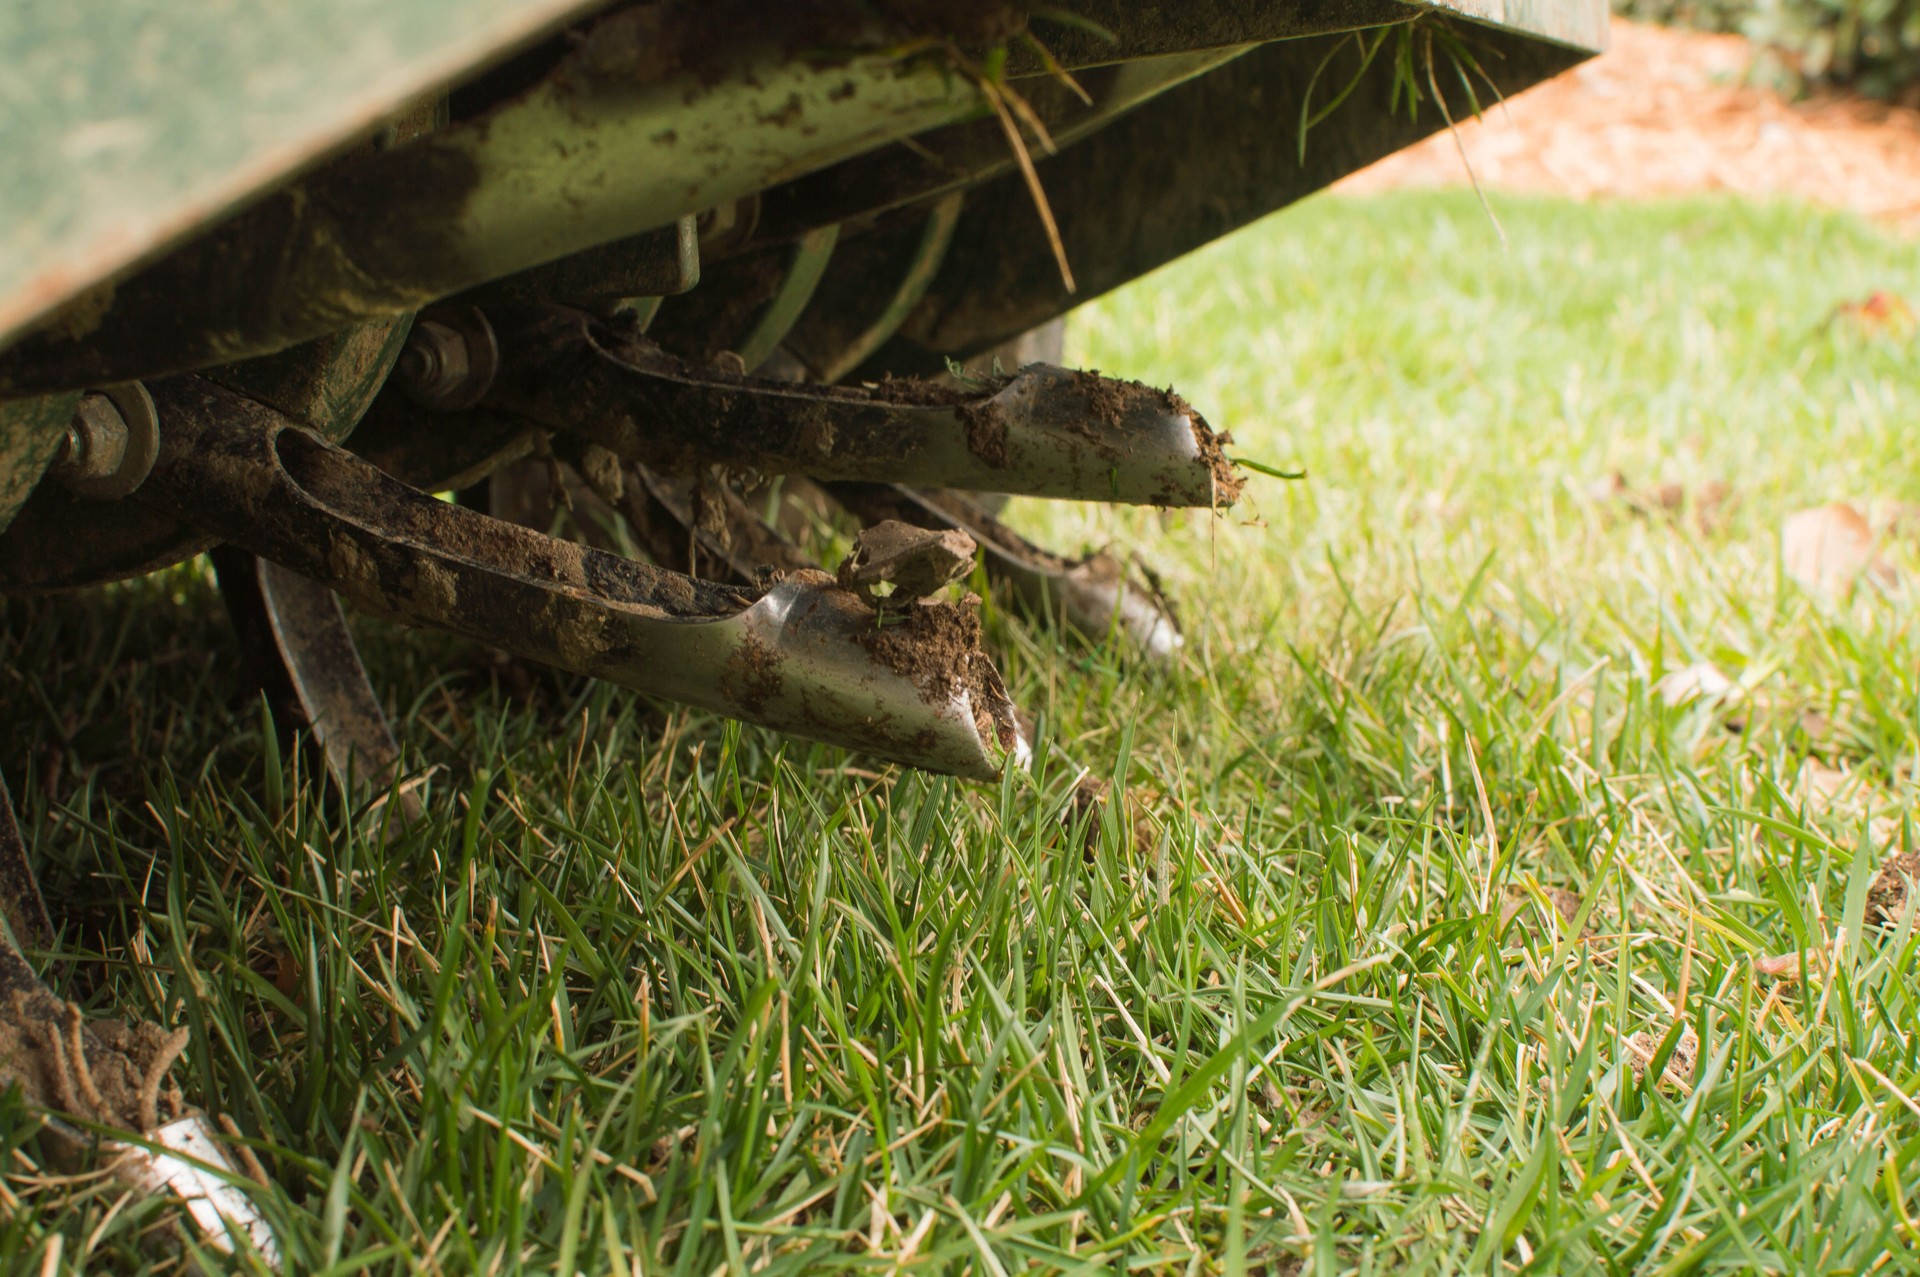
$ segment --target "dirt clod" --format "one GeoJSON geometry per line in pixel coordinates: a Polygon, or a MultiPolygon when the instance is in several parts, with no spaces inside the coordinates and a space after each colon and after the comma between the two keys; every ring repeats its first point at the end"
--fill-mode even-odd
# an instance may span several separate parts
{"type": "Polygon", "coordinates": [[[972,570],[977,547],[973,539],[962,531],[923,528],[890,518],[871,525],[856,535],[851,552],[839,566],[835,577],[842,587],[854,590],[873,602],[873,587],[886,582],[894,587],[885,604],[892,609],[911,601],[933,595],[972,570]]]}
{"type": "Polygon", "coordinates": [[[750,635],[743,639],[739,648],[728,658],[721,676],[721,687],[746,714],[755,715],[763,713],[768,703],[780,694],[783,684],[779,654],[750,635]]]}
{"type": "Polygon", "coordinates": [[[1004,470],[1011,462],[1008,441],[1009,427],[997,398],[989,397],[978,402],[963,404],[957,408],[955,414],[965,429],[968,449],[989,467],[1004,470]]]}
{"type": "Polygon", "coordinates": [[[1246,480],[1225,454],[1223,443],[1230,437],[1214,432],[1205,420],[1178,396],[1168,392],[1168,398],[1177,409],[1187,413],[1200,454],[1212,473],[1214,488],[1214,503],[1219,509],[1236,505],[1246,480]]]}
{"type": "MultiPolygon", "coordinates": [[[[1538,927],[1537,902],[1530,893],[1516,887],[1510,887],[1501,909],[1501,921],[1502,929],[1518,915],[1524,926],[1538,927]]],[[[1572,927],[1584,903],[1578,894],[1562,888],[1546,887],[1541,891],[1551,905],[1563,928],[1572,927]]],[[[1595,933],[1590,922],[1578,938],[1583,940],[1592,938],[1595,933]]]]}
{"type": "Polygon", "coordinates": [[[1864,920],[1867,926],[1895,926],[1908,906],[1912,883],[1920,880],[1920,853],[1902,853],[1890,857],[1883,865],[1868,891],[1864,920]]]}
{"type": "Polygon", "coordinates": [[[1002,749],[1013,750],[1017,738],[1010,699],[990,658],[980,649],[981,627],[976,608],[978,597],[970,595],[959,604],[920,600],[902,609],[877,615],[875,627],[860,633],[858,640],[882,665],[910,681],[928,704],[943,707],[962,691],[968,695],[976,727],[983,741],[995,741],[1002,749]]]}
{"type": "MultiPolygon", "coordinates": [[[[43,989],[13,990],[0,1005],[0,1086],[17,1081],[27,1101],[77,1118],[143,1132],[161,1124],[161,1095],[167,1073],[188,1041],[185,1029],[171,1033],[151,1023],[85,1019],[77,1006],[65,1003],[43,989]]],[[[169,1106],[178,1110],[177,1096],[169,1106]]]]}
{"type": "Polygon", "coordinates": [[[924,600],[875,620],[882,622],[861,633],[858,642],[886,667],[911,681],[929,702],[943,702],[950,698],[980,649],[981,625],[973,608],[924,600]]]}
{"type": "MultiPolygon", "coordinates": [[[[1698,1038],[1691,1024],[1683,1027],[1680,1036],[1666,1062],[1661,1079],[1662,1084],[1671,1087],[1685,1087],[1693,1079],[1699,1046],[1698,1038]]],[[[1655,1029],[1643,1030],[1635,1034],[1627,1042],[1630,1067],[1636,1079],[1641,1079],[1653,1061],[1668,1030],[1664,1023],[1655,1029]]]]}

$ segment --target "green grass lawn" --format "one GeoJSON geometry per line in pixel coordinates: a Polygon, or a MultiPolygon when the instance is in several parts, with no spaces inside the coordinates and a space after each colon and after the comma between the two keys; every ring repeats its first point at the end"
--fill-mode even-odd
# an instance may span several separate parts
{"type": "MultiPolygon", "coordinates": [[[[253,1138],[273,1187],[254,1191],[298,1271],[1051,1271],[1852,1271],[1920,1268],[1920,940],[1911,925],[1862,934],[1865,886],[1887,852],[1910,845],[1920,739],[1920,645],[1911,583],[1821,601],[1782,576],[1780,519],[1831,499],[1920,498],[1920,355],[1904,338],[1826,322],[1836,304],[1883,288],[1920,300],[1920,252],[1853,219],[1714,200],[1643,207],[1498,200],[1506,248],[1468,194],[1313,201],[1094,304],[1075,318],[1070,353],[1086,365],[1179,387],[1252,458],[1309,477],[1255,482],[1227,517],[1016,504],[1015,522],[1065,549],[1117,539],[1159,567],[1182,606],[1189,646],[1164,673],[989,611],[989,632],[1017,697],[1044,719],[1046,767],[989,789],[918,776],[555,677],[515,687],[454,641],[365,626],[367,653],[417,767],[430,769],[427,822],[384,846],[264,741],[205,577],[184,571],[57,605],[13,602],[3,612],[0,754],[73,935],[57,978],[70,996],[193,1028],[180,1082],[253,1138]],[[1087,852],[1059,827],[1072,758],[1125,785],[1087,852]],[[1617,469],[1632,487],[1726,485],[1726,500],[1645,517],[1588,490],[1617,469]],[[1669,671],[1709,660],[1740,686],[1732,699],[1667,706],[1654,686],[1669,671]],[[1823,967],[1806,983],[1756,974],[1753,960],[1808,950],[1823,967]]],[[[65,1266],[136,1265],[162,1208],[121,1201],[105,1182],[38,1175],[22,1150],[6,1153],[0,1257],[36,1273],[57,1233],[65,1266]]],[[[0,1147],[24,1140],[32,1118],[0,1100],[0,1147]]],[[[1915,570],[1920,553],[1896,534],[1888,555],[1915,570]]]]}

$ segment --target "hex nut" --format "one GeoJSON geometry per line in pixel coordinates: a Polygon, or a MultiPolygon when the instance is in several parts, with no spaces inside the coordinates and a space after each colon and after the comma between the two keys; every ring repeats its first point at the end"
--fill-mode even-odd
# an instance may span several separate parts
{"type": "Polygon", "coordinates": [[[395,365],[394,377],[401,390],[419,406],[435,411],[458,411],[476,406],[491,388],[498,365],[498,347],[491,327],[481,312],[473,307],[446,307],[418,318],[395,365]]]}
{"type": "Polygon", "coordinates": [[[158,450],[158,421],[153,401],[141,383],[130,382],[87,393],[78,404],[65,441],[47,473],[72,493],[88,500],[119,500],[135,492],[151,472],[158,450]]]}

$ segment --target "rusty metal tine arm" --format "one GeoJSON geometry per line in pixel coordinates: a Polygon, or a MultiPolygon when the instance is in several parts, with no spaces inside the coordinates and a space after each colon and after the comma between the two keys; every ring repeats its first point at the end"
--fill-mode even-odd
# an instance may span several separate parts
{"type": "MultiPolygon", "coordinates": [[[[55,938],[55,932],[22,838],[4,777],[0,774],[0,911],[15,942],[23,945],[50,946],[55,938]]],[[[6,982],[0,979],[0,989],[6,982]]]]}
{"type": "Polygon", "coordinates": [[[1167,506],[1215,507],[1233,504],[1242,483],[1207,423],[1177,396],[1148,387],[1047,365],[1033,365],[1003,380],[970,390],[922,381],[884,382],[861,388],[820,387],[692,369],[639,338],[616,333],[578,311],[547,309],[491,312],[502,362],[488,402],[589,439],[628,459],[676,472],[715,462],[768,474],[805,474],[819,479],[881,481],[1167,506]]]}
{"type": "Polygon", "coordinates": [[[528,531],[434,499],[393,480],[350,453],[321,441],[273,411],[197,378],[183,377],[156,386],[165,444],[139,499],[158,503],[227,539],[330,586],[367,611],[458,633],[544,662],[702,708],[926,769],[988,780],[1000,775],[1006,755],[1024,753],[1012,707],[978,644],[977,620],[951,605],[924,607],[884,628],[874,612],[822,574],[788,578],[763,594],[693,579],[528,531]]]}
{"type": "Polygon", "coordinates": [[[956,528],[969,534],[980,545],[982,560],[990,579],[1005,582],[1026,607],[1038,614],[1055,617],[1089,638],[1101,639],[1115,626],[1153,659],[1169,659],[1185,643],[1170,605],[1129,581],[1125,566],[1104,552],[1076,561],[1061,558],[1024,538],[957,493],[918,491],[895,485],[838,483],[825,485],[828,493],[865,521],[896,519],[931,528],[956,528]]]}
{"type": "Polygon", "coordinates": [[[696,494],[696,484],[686,480],[671,480],[636,463],[630,466],[629,502],[640,496],[635,487],[675,523],[700,540],[703,558],[722,563],[739,582],[756,582],[763,567],[784,573],[819,568],[782,534],[757,516],[730,488],[721,483],[696,494]],[[719,502],[726,544],[717,536],[702,531],[694,506],[697,495],[699,500],[719,502]]]}
{"type": "MultiPolygon", "coordinates": [[[[211,552],[218,582],[251,672],[266,693],[283,730],[303,729],[310,735],[336,785],[353,800],[355,787],[385,792],[399,775],[400,749],[367,676],[337,597],[325,585],[233,546],[220,546],[211,552]]],[[[402,793],[399,812],[409,823],[419,815],[418,800],[410,793],[402,793]]]]}

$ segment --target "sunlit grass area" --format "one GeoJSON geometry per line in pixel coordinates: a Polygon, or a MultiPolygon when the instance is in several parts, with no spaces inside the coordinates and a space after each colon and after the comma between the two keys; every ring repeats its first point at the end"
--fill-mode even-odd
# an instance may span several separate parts
{"type": "MultiPolygon", "coordinates": [[[[425,786],[426,820],[405,831],[359,821],[262,733],[207,578],[189,569],[74,600],[5,604],[0,754],[68,936],[51,976],[70,998],[193,1029],[181,1085],[249,1137],[270,1179],[251,1191],[298,1271],[1360,1271],[1853,1271],[1909,1265],[1920,1238],[1920,946],[1910,914],[1870,928],[1866,889],[1887,855],[1912,846],[1920,702],[1910,511],[1920,492],[1920,358],[1909,331],[1834,314],[1878,289],[1920,300],[1920,253],[1859,222],[1806,209],[1709,201],[1650,206],[1497,201],[1505,244],[1469,193],[1312,201],[1078,312],[1069,355],[1087,366],[1178,387],[1253,459],[1305,479],[1254,478],[1245,504],[1218,517],[1015,503],[1011,521],[1063,551],[1111,541],[1151,562],[1180,603],[1188,644],[1169,669],[1063,638],[987,603],[989,641],[1047,740],[1035,772],[986,789],[897,771],[561,677],[505,671],[453,641],[366,625],[367,657],[425,786]],[[1818,596],[1782,572],[1778,530],[1791,511],[1845,498],[1883,526],[1894,579],[1818,596]],[[1116,783],[1089,842],[1061,823],[1080,766],[1116,783]],[[1689,698],[1674,672],[1711,665],[1732,687],[1689,698]]],[[[0,1100],[0,1257],[37,1273],[55,1242],[67,1267],[173,1263],[149,1245],[167,1212],[34,1162],[29,1113],[0,1100]]]]}

